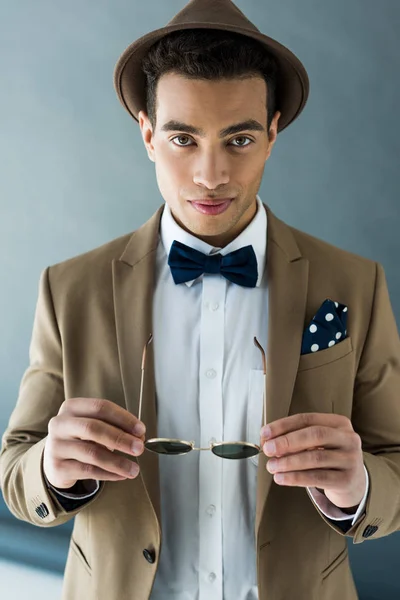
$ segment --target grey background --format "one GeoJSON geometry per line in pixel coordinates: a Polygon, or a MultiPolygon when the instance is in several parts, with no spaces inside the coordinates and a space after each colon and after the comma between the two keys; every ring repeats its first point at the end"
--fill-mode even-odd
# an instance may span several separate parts
{"type": "MultiPolygon", "coordinates": [[[[112,73],[117,58],[132,41],[151,30],[163,26],[187,3],[181,0],[84,0],[0,1],[0,262],[1,276],[0,313],[0,431],[4,430],[17,398],[20,380],[26,367],[40,272],[48,265],[82,253],[140,227],[163,202],[155,179],[154,164],[147,157],[138,126],[119,104],[112,86],[112,73]]],[[[383,263],[397,323],[400,315],[400,280],[398,272],[400,216],[398,207],[400,128],[398,111],[400,54],[398,50],[398,26],[400,22],[399,0],[337,0],[328,3],[317,0],[237,0],[236,4],[260,30],[288,46],[306,66],[311,82],[310,98],[300,118],[279,136],[265,170],[259,196],[284,221],[345,249],[383,263]]],[[[0,496],[0,555],[63,572],[72,523],[47,530],[23,523],[11,516],[0,496]]],[[[349,540],[351,565],[362,600],[399,598],[400,538],[398,534],[354,546],[349,540]]]]}

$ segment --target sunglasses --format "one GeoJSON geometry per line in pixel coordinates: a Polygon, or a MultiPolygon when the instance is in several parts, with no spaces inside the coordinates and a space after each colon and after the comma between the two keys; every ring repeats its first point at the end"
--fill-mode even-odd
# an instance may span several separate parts
{"type": "MultiPolygon", "coordinates": [[[[227,442],[218,442],[210,443],[209,447],[203,448],[196,448],[194,441],[188,441],[176,439],[164,438],[154,438],[147,440],[144,444],[145,448],[150,451],[158,454],[173,455],[181,455],[186,454],[193,450],[210,450],[218,457],[229,459],[243,459],[258,455],[261,451],[260,446],[252,443],[239,441],[227,442]]],[[[139,409],[138,419],[141,420],[144,377],[147,347],[153,341],[153,335],[151,334],[143,350],[141,370],[141,379],[139,409]]],[[[254,339],[254,344],[261,351],[263,364],[264,384],[264,390],[263,394],[264,404],[264,425],[266,425],[266,357],[265,352],[255,336],[254,339]]]]}

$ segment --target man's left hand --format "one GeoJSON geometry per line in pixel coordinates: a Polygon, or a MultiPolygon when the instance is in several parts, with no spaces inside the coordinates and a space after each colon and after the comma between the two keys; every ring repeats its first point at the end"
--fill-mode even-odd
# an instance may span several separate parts
{"type": "Polygon", "coordinates": [[[270,435],[265,435],[263,427],[261,431],[261,448],[267,457],[271,457],[267,463],[267,470],[274,474],[275,482],[282,485],[322,488],[327,498],[339,508],[352,508],[356,510],[364,495],[366,487],[366,481],[363,460],[361,438],[354,430],[348,417],[336,414],[314,413],[300,413],[269,423],[270,435]]]}

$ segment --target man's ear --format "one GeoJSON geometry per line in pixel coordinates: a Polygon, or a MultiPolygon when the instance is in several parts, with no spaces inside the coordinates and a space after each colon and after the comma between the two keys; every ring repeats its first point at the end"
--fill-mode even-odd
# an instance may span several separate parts
{"type": "Polygon", "coordinates": [[[270,143],[274,144],[276,140],[278,133],[278,124],[281,113],[280,111],[276,111],[271,123],[270,128],[268,134],[270,143]]]}
{"type": "Polygon", "coordinates": [[[139,124],[143,140],[149,159],[153,162],[155,162],[154,156],[153,135],[152,127],[149,119],[147,114],[142,110],[138,113],[139,124]]]}
{"type": "Polygon", "coordinates": [[[278,132],[278,122],[281,115],[282,114],[278,111],[277,110],[272,120],[268,133],[269,144],[267,153],[266,160],[268,159],[271,153],[273,147],[277,138],[278,132]]]}

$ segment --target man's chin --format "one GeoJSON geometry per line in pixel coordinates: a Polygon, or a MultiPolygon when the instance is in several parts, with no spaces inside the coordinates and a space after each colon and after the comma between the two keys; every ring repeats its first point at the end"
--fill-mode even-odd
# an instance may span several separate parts
{"type": "Polygon", "coordinates": [[[210,237],[222,235],[226,233],[229,228],[226,224],[225,227],[223,224],[218,226],[205,225],[204,223],[192,222],[188,225],[193,233],[193,234],[206,237],[210,237]]]}
{"type": "Polygon", "coordinates": [[[191,234],[205,242],[214,247],[223,248],[230,240],[230,236],[227,228],[222,228],[218,229],[214,228],[213,230],[202,228],[197,228],[190,230],[191,234]]]}

